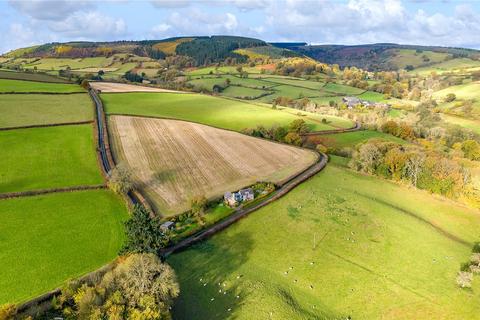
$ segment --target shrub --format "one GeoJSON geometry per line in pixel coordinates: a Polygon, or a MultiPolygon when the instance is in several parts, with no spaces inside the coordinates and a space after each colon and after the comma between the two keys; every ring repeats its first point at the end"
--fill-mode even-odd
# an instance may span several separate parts
{"type": "Polygon", "coordinates": [[[447,94],[445,98],[445,102],[452,102],[456,99],[456,95],[454,93],[451,93],[447,94]]]}
{"type": "Polygon", "coordinates": [[[208,203],[207,198],[203,195],[197,195],[199,196],[194,196],[190,201],[191,210],[192,212],[199,221],[199,222],[203,222],[204,213],[208,203]]]}
{"type": "Polygon", "coordinates": [[[302,143],[302,139],[300,135],[298,133],[294,132],[289,132],[285,137],[285,139],[284,139],[286,143],[291,144],[296,146],[300,146],[302,143]]]}
{"type": "Polygon", "coordinates": [[[328,149],[327,147],[321,144],[318,144],[318,146],[317,144],[315,148],[318,152],[323,153],[327,153],[328,149]]]}
{"type": "Polygon", "coordinates": [[[476,242],[473,247],[472,250],[473,253],[480,253],[480,242],[476,242]]]}

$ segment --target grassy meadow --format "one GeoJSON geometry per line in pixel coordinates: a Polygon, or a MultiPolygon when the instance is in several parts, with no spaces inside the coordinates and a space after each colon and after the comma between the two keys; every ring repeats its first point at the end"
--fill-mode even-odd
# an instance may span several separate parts
{"type": "Polygon", "coordinates": [[[32,93],[68,93],[85,92],[85,90],[80,86],[76,84],[52,83],[39,82],[18,80],[6,79],[0,79],[0,92],[5,93],[16,92],[25,93],[23,92],[32,93]]]}
{"type": "Polygon", "coordinates": [[[331,129],[335,127],[348,127],[352,125],[351,121],[340,118],[301,112],[309,116],[302,117],[288,112],[293,110],[286,108],[282,110],[274,110],[270,108],[239,101],[196,94],[156,93],[126,93],[116,94],[102,94],[101,96],[108,114],[123,114],[149,116],[178,119],[201,123],[221,128],[239,131],[246,128],[251,128],[261,125],[268,127],[275,125],[287,125],[296,119],[303,118],[310,126],[312,130],[320,130],[331,129]],[[320,121],[325,117],[330,123],[325,125],[320,121]]]}
{"type": "Polygon", "coordinates": [[[325,170],[306,182],[278,201],[252,214],[209,240],[168,258],[168,262],[176,269],[182,292],[174,307],[174,319],[344,319],[350,316],[355,319],[475,319],[480,311],[480,282],[476,279],[472,290],[462,290],[456,286],[455,277],[461,263],[469,258],[472,243],[478,239],[479,212],[442,199],[389,182],[349,171],[335,158],[325,170]]]}
{"type": "Polygon", "coordinates": [[[21,126],[76,122],[93,120],[93,108],[91,100],[87,94],[60,95],[50,94],[2,94],[0,101],[0,128],[4,128],[21,126]]]}
{"type": "Polygon", "coordinates": [[[324,135],[319,138],[315,138],[321,140],[323,145],[334,148],[339,149],[347,147],[350,148],[354,148],[358,144],[366,141],[370,139],[377,139],[394,142],[405,145],[406,141],[391,135],[377,131],[369,130],[362,130],[360,131],[348,132],[344,133],[324,135]]]}
{"type": "Polygon", "coordinates": [[[67,187],[71,186],[101,184],[103,180],[98,167],[95,151],[92,125],[77,125],[42,128],[19,129],[7,131],[0,131],[0,150],[6,150],[0,158],[0,193],[26,191],[47,188],[67,187]]]}
{"type": "Polygon", "coordinates": [[[407,65],[411,65],[414,67],[422,66],[428,63],[440,63],[446,60],[449,56],[449,54],[440,52],[428,51],[416,52],[416,50],[410,49],[393,49],[391,50],[394,56],[389,60],[400,69],[404,69],[407,65]]]}
{"type": "Polygon", "coordinates": [[[68,83],[66,82],[68,81],[58,77],[54,77],[46,74],[38,73],[28,73],[9,71],[0,70],[0,79],[9,79],[18,80],[37,81],[43,82],[62,83],[68,83]]]}
{"type": "Polygon", "coordinates": [[[444,114],[442,114],[441,117],[443,121],[450,123],[458,125],[465,128],[469,129],[478,134],[480,134],[480,122],[479,120],[469,119],[461,117],[444,114]]]}
{"type": "Polygon", "coordinates": [[[0,246],[0,304],[21,302],[61,286],[66,280],[74,278],[99,268],[115,258],[123,242],[123,223],[128,217],[126,208],[116,195],[106,190],[92,190],[27,197],[5,200],[0,200],[0,233],[1,237],[0,246]]]}

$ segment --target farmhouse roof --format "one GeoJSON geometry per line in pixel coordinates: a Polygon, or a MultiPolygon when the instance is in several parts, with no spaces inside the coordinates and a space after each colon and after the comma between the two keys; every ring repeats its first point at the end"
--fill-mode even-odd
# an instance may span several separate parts
{"type": "Polygon", "coordinates": [[[253,195],[253,190],[252,188],[249,188],[245,189],[239,190],[239,192],[242,196],[247,195],[253,195]]]}
{"type": "Polygon", "coordinates": [[[159,227],[164,230],[167,229],[171,229],[169,228],[173,227],[174,223],[175,222],[169,221],[165,222],[159,227]]]}

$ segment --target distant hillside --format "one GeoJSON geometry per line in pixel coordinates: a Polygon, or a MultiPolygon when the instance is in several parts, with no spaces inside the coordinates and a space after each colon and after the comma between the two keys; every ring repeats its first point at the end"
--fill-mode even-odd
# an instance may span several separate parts
{"type": "Polygon", "coordinates": [[[223,61],[227,58],[233,58],[240,62],[244,62],[249,58],[233,51],[240,49],[259,47],[264,47],[268,44],[261,40],[250,38],[230,36],[212,36],[210,37],[178,37],[159,40],[129,41],[99,42],[81,42],[51,43],[14,50],[4,55],[5,57],[16,58],[76,58],[99,57],[109,57],[116,54],[133,54],[142,57],[147,57],[155,59],[162,59],[169,55],[182,55],[190,57],[194,60],[197,65],[201,65],[223,61]]]}
{"type": "Polygon", "coordinates": [[[389,43],[347,46],[343,45],[312,45],[289,43],[272,43],[272,45],[282,48],[287,48],[296,52],[299,54],[308,56],[319,61],[330,64],[338,64],[340,67],[353,66],[372,71],[383,70],[413,69],[427,66],[454,58],[463,57],[474,59],[480,59],[480,51],[471,49],[457,48],[391,44],[389,43]]]}

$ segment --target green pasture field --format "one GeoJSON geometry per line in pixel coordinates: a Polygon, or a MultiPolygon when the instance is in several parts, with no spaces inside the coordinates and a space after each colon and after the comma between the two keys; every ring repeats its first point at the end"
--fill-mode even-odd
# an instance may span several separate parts
{"type": "Polygon", "coordinates": [[[106,72],[106,75],[118,75],[123,76],[126,72],[131,70],[137,66],[139,64],[135,62],[127,62],[125,63],[115,63],[110,67],[117,67],[119,68],[115,71],[111,72],[106,72]]]}
{"type": "Polygon", "coordinates": [[[39,196],[0,200],[0,232],[2,241],[0,241],[0,289],[0,303],[18,303],[32,298],[61,286],[66,280],[78,277],[99,268],[115,258],[124,240],[123,223],[128,217],[127,211],[120,198],[108,190],[83,191],[51,194],[39,196]]]}
{"type": "Polygon", "coordinates": [[[95,150],[92,125],[75,125],[41,128],[19,129],[4,131],[0,131],[0,149],[2,153],[0,160],[0,193],[25,191],[38,189],[100,184],[104,182],[98,167],[95,150]]]}
{"type": "Polygon", "coordinates": [[[328,106],[330,101],[333,101],[337,103],[341,103],[342,101],[342,97],[340,96],[325,96],[321,97],[311,98],[310,100],[318,104],[319,105],[326,105],[328,106]]]}
{"type": "Polygon", "coordinates": [[[480,134],[480,121],[478,120],[469,119],[456,116],[446,115],[448,114],[442,114],[441,116],[443,120],[449,123],[455,124],[460,126],[471,130],[478,134],[480,134]]]}
{"type": "Polygon", "coordinates": [[[340,84],[329,82],[331,83],[327,83],[324,87],[324,90],[327,91],[338,94],[351,95],[358,95],[364,92],[365,92],[365,90],[358,88],[340,84]]]}
{"type": "Polygon", "coordinates": [[[235,98],[239,98],[241,99],[246,97],[257,98],[266,93],[268,93],[268,91],[264,90],[245,87],[237,86],[230,86],[228,87],[222,91],[222,95],[225,96],[235,98]]]}
{"type": "Polygon", "coordinates": [[[110,114],[120,114],[150,116],[183,120],[191,121],[231,130],[240,131],[246,128],[253,128],[259,125],[269,127],[275,125],[287,125],[296,119],[303,118],[310,126],[312,130],[320,130],[331,129],[335,127],[348,127],[352,125],[351,121],[340,118],[313,114],[301,112],[307,116],[303,117],[288,112],[296,111],[288,108],[277,110],[236,100],[228,99],[196,94],[156,93],[116,93],[112,94],[104,93],[100,95],[105,104],[106,112],[110,114]],[[322,117],[330,120],[330,124],[321,124],[322,117]]]}
{"type": "Polygon", "coordinates": [[[112,62],[112,58],[100,57],[90,57],[86,58],[75,58],[77,59],[69,58],[43,58],[38,61],[23,66],[28,69],[32,69],[36,66],[38,70],[59,70],[64,69],[68,66],[72,69],[81,69],[91,67],[99,67],[108,66],[112,62]]]}
{"type": "Polygon", "coordinates": [[[384,133],[376,131],[368,130],[361,130],[359,131],[349,132],[336,134],[324,135],[320,137],[320,138],[325,146],[334,148],[339,149],[347,147],[350,148],[354,148],[358,144],[366,141],[370,139],[378,139],[386,141],[389,141],[405,145],[406,141],[396,137],[389,134],[384,133]]]}
{"type": "Polygon", "coordinates": [[[237,71],[235,66],[224,66],[220,67],[207,67],[195,69],[190,71],[186,72],[187,75],[193,75],[191,76],[198,75],[206,75],[210,74],[221,73],[238,74],[238,71],[237,71]]]}
{"type": "Polygon", "coordinates": [[[437,99],[444,99],[448,93],[454,93],[457,98],[464,99],[476,99],[480,98],[480,82],[470,82],[465,84],[447,87],[447,88],[437,91],[433,93],[433,97],[437,99]]]}
{"type": "Polygon", "coordinates": [[[344,161],[333,160],[323,171],[307,181],[279,200],[255,212],[208,240],[180,253],[172,255],[167,260],[176,270],[182,294],[176,301],[173,312],[175,319],[237,319],[345,319],[349,316],[354,319],[476,319],[480,311],[480,278],[476,277],[472,290],[461,290],[454,281],[461,263],[468,260],[473,242],[478,240],[480,212],[443,199],[380,179],[352,172],[341,165],[344,161]]]}
{"type": "Polygon", "coordinates": [[[36,81],[56,83],[68,83],[68,81],[58,77],[54,77],[46,74],[38,73],[29,73],[19,72],[0,70],[0,78],[2,79],[25,80],[32,81],[36,81]]]}
{"type": "Polygon", "coordinates": [[[297,78],[298,79],[282,78],[273,78],[267,77],[263,80],[277,84],[283,84],[301,87],[309,89],[317,90],[321,90],[325,85],[325,83],[323,82],[314,81],[308,80],[304,80],[297,78]]]}
{"type": "Polygon", "coordinates": [[[292,99],[299,99],[304,97],[309,98],[313,98],[328,95],[323,91],[310,89],[288,85],[281,85],[273,88],[274,94],[270,95],[260,98],[259,101],[266,102],[272,102],[275,98],[280,97],[288,97],[292,99]]]}
{"type": "Polygon", "coordinates": [[[418,54],[415,50],[409,49],[393,49],[395,56],[391,58],[391,62],[396,65],[400,69],[404,69],[407,65],[411,65],[415,67],[429,63],[438,63],[443,61],[450,55],[446,53],[428,51],[424,51],[418,54]],[[429,59],[428,63],[423,60],[423,56],[425,56],[429,59]]]}
{"type": "Polygon", "coordinates": [[[212,91],[213,85],[224,85],[226,80],[229,79],[231,84],[244,86],[246,87],[262,89],[269,88],[276,85],[276,84],[261,80],[252,78],[241,78],[237,76],[229,75],[223,75],[219,76],[212,76],[192,77],[192,79],[188,82],[197,87],[204,87],[212,91]]]}
{"type": "Polygon", "coordinates": [[[357,96],[359,98],[364,100],[376,102],[380,102],[385,101],[384,95],[380,93],[371,91],[367,91],[357,96]]]}
{"type": "Polygon", "coordinates": [[[406,111],[399,109],[390,108],[389,112],[388,110],[388,115],[393,118],[397,118],[402,116],[403,115],[407,113],[406,111]]]}
{"type": "Polygon", "coordinates": [[[476,68],[480,67],[480,62],[467,58],[456,58],[445,61],[429,66],[415,69],[409,73],[417,73],[422,75],[425,74],[429,74],[434,71],[438,74],[441,74],[445,72],[457,72],[463,69],[467,70],[471,68],[476,68]]]}
{"type": "Polygon", "coordinates": [[[85,92],[85,90],[80,86],[76,84],[50,83],[17,80],[7,79],[0,79],[0,92],[6,93],[15,92],[29,92],[33,93],[37,92],[56,93],[68,93],[85,92]]]}
{"type": "Polygon", "coordinates": [[[93,120],[93,109],[92,102],[87,94],[83,94],[62,95],[54,94],[4,94],[0,96],[0,128],[21,126],[76,122],[93,120]]]}

